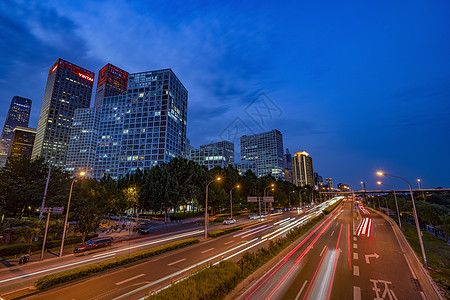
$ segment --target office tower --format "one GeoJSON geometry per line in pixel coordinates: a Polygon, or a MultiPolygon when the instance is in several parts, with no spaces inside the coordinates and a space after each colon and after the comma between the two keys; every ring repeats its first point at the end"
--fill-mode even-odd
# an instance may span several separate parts
{"type": "Polygon", "coordinates": [[[245,175],[245,174],[248,170],[252,171],[256,176],[257,172],[257,166],[255,162],[243,162],[239,163],[234,163],[233,166],[238,172],[239,175],[241,176],[245,175]]]}
{"type": "Polygon", "coordinates": [[[292,161],[293,179],[293,183],[297,186],[303,187],[306,186],[314,187],[313,166],[312,159],[307,152],[303,151],[301,152],[297,152],[291,160],[292,161]]]}
{"type": "Polygon", "coordinates": [[[292,166],[291,159],[292,157],[289,151],[289,149],[286,149],[286,153],[284,154],[285,164],[285,180],[291,183],[293,182],[292,170],[292,166]]]}
{"type": "Polygon", "coordinates": [[[32,157],[42,157],[48,162],[59,167],[64,167],[68,146],[73,117],[75,109],[80,108],[88,108],[90,103],[94,78],[94,73],[59,58],[49,71],[48,78],[43,100],[32,157]]]}
{"type": "Polygon", "coordinates": [[[93,108],[87,108],[83,109],[76,109],[74,113],[67,154],[65,166],[65,169],[73,175],[79,174],[81,171],[85,171],[87,177],[94,177],[93,170],[96,157],[96,149],[98,142],[98,131],[100,119],[100,112],[93,108]]]}
{"type": "Polygon", "coordinates": [[[99,179],[106,175],[108,175],[117,180],[119,171],[119,164],[122,142],[125,114],[127,107],[127,95],[121,95],[117,96],[105,97],[103,103],[100,109],[100,120],[97,144],[94,171],[94,178],[99,179]]]}
{"type": "Polygon", "coordinates": [[[125,95],[127,90],[128,78],[128,72],[127,72],[108,63],[108,64],[101,69],[99,73],[96,91],[94,103],[94,108],[99,108],[102,104],[105,97],[120,95],[125,95]]]}
{"type": "Polygon", "coordinates": [[[322,175],[321,177],[318,173],[314,172],[314,181],[315,189],[317,190],[321,190],[323,186],[323,180],[322,175]]]}
{"type": "Polygon", "coordinates": [[[275,129],[274,130],[249,136],[243,136],[240,138],[241,156],[241,162],[245,162],[256,163],[257,169],[257,176],[260,177],[268,175],[271,175],[276,178],[284,179],[285,160],[283,153],[283,141],[281,132],[275,129]]]}
{"type": "Polygon", "coordinates": [[[332,190],[333,189],[333,185],[332,178],[326,178],[325,180],[326,182],[326,186],[327,184],[328,188],[332,190]]]}
{"type": "Polygon", "coordinates": [[[22,127],[18,126],[19,127],[14,128],[12,141],[9,156],[9,158],[31,158],[32,151],[34,143],[36,133],[36,129],[26,127],[22,127]]]}
{"type": "Polygon", "coordinates": [[[344,192],[350,191],[350,189],[349,185],[342,183],[338,183],[338,185],[337,186],[339,191],[344,192]]]}
{"type": "Polygon", "coordinates": [[[182,156],[183,158],[188,160],[192,160],[191,157],[191,151],[195,150],[195,148],[190,144],[190,140],[187,138],[186,137],[185,143],[184,152],[182,156]]]}
{"type": "Polygon", "coordinates": [[[186,139],[186,127],[188,92],[171,69],[153,71],[130,74],[128,79],[127,100],[121,149],[118,174],[119,178],[138,169],[145,169],[168,162],[175,157],[182,157],[185,151],[186,139]]]}
{"type": "Polygon", "coordinates": [[[28,127],[31,107],[32,101],[29,99],[17,96],[13,96],[8,112],[0,139],[0,166],[3,166],[5,164],[8,157],[12,141],[13,133],[14,128],[18,126],[24,127],[28,127]]]}
{"type": "Polygon", "coordinates": [[[193,149],[191,152],[191,159],[201,165],[205,166],[209,169],[216,167],[220,167],[225,168],[229,165],[234,164],[234,144],[230,142],[226,141],[220,141],[220,142],[203,145],[198,149],[193,149]]]}

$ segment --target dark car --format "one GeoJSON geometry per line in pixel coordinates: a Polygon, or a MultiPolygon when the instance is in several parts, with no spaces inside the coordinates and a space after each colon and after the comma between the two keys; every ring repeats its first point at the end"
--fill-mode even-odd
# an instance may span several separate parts
{"type": "Polygon", "coordinates": [[[113,245],[114,241],[112,237],[100,237],[102,238],[97,238],[91,239],[85,243],[78,246],[74,248],[74,254],[81,253],[85,254],[83,255],[87,255],[92,251],[93,251],[104,248],[110,247],[113,245]]]}
{"type": "Polygon", "coordinates": [[[149,234],[151,229],[151,225],[147,224],[142,224],[139,229],[140,234],[149,234]]]}

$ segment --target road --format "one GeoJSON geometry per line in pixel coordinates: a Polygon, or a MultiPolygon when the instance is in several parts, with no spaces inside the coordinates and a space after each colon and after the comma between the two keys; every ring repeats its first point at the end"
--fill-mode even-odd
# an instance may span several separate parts
{"type": "Polygon", "coordinates": [[[432,292],[426,296],[421,286],[428,283],[418,280],[416,274],[407,259],[388,221],[380,215],[362,208],[360,217],[355,218],[356,214],[352,202],[345,202],[319,225],[290,252],[256,281],[251,284],[240,294],[239,299],[352,299],[356,300],[365,299],[436,299],[432,292]]]}
{"type": "Polygon", "coordinates": [[[28,297],[32,299],[141,299],[147,291],[157,290],[166,286],[194,270],[199,266],[218,262],[222,260],[238,260],[245,251],[253,251],[259,247],[267,245],[270,239],[275,239],[285,235],[289,229],[307,221],[320,213],[319,209],[324,207],[315,207],[303,213],[292,211],[286,212],[258,222],[254,225],[236,233],[201,242],[201,243],[144,260],[137,264],[122,267],[108,273],[85,279],[45,292],[28,297]]]}

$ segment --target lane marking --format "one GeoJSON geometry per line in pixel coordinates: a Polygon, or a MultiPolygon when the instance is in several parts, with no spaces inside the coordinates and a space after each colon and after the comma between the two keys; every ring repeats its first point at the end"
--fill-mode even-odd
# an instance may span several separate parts
{"type": "Polygon", "coordinates": [[[233,240],[225,243],[223,244],[226,245],[233,243],[234,241],[233,240]]]}
{"type": "Polygon", "coordinates": [[[357,249],[357,244],[353,244],[353,248],[356,249],[357,249]]]}
{"type": "Polygon", "coordinates": [[[361,300],[361,288],[356,286],[353,286],[353,299],[356,300],[361,300]]]}
{"type": "Polygon", "coordinates": [[[298,300],[299,299],[302,292],[307,282],[307,280],[305,280],[305,281],[296,297],[295,300],[298,300]]]}
{"type": "Polygon", "coordinates": [[[357,241],[357,237],[355,237],[357,236],[353,237],[353,241],[357,241]]]}
{"type": "Polygon", "coordinates": [[[355,276],[359,276],[359,266],[354,265],[353,268],[353,275],[355,276]]]}
{"type": "Polygon", "coordinates": [[[325,250],[327,246],[325,245],[319,256],[321,257],[325,250]]]}
{"type": "Polygon", "coordinates": [[[215,249],[216,248],[211,248],[206,250],[205,250],[201,252],[202,254],[210,251],[215,249]]]}
{"type": "Polygon", "coordinates": [[[359,260],[358,253],[353,253],[353,259],[358,260],[358,258],[359,260]]]}
{"type": "Polygon", "coordinates": [[[178,263],[186,260],[186,258],[182,258],[184,259],[181,259],[177,261],[173,262],[167,265],[170,266],[171,266],[178,263]]]}
{"type": "Polygon", "coordinates": [[[115,283],[115,285],[120,285],[124,283],[128,282],[141,277],[144,276],[145,276],[145,274],[142,274],[135,276],[131,278],[129,278],[125,280],[115,283]]]}
{"type": "Polygon", "coordinates": [[[333,236],[334,232],[335,231],[333,231],[330,236],[333,236]]]}

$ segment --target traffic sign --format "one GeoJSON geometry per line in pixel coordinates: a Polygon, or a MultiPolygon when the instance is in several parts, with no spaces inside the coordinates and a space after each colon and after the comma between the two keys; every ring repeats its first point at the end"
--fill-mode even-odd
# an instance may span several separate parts
{"type": "Polygon", "coordinates": [[[274,197],[272,196],[265,196],[267,197],[263,197],[263,201],[266,202],[274,202],[274,197]]]}
{"type": "Polygon", "coordinates": [[[53,207],[52,210],[52,212],[58,214],[62,214],[64,211],[64,207],[53,207]]]}
{"type": "Polygon", "coordinates": [[[248,202],[258,202],[258,197],[256,197],[248,196],[247,199],[248,202]]]}

